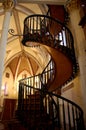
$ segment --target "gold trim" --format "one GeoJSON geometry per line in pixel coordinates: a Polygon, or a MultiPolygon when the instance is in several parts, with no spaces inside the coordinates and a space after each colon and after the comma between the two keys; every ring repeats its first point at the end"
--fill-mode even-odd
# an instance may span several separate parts
{"type": "Polygon", "coordinates": [[[72,10],[73,10],[78,8],[80,4],[80,1],[78,0],[71,0],[71,1],[67,3],[66,7],[70,13],[72,10]]]}
{"type": "Polygon", "coordinates": [[[2,3],[4,10],[10,10],[14,8],[16,1],[14,0],[3,0],[3,3],[2,3]]]}

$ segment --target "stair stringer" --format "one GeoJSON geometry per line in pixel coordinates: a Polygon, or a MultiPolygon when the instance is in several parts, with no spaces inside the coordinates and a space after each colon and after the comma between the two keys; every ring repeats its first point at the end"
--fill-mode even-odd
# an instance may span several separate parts
{"type": "Polygon", "coordinates": [[[60,88],[66,83],[70,80],[73,75],[73,64],[71,60],[72,59],[70,59],[64,54],[58,50],[51,47],[45,46],[44,44],[44,46],[48,51],[52,57],[53,61],[54,59],[55,65],[55,70],[56,68],[55,72],[55,76],[54,80],[49,87],[49,89],[50,91],[60,88]]]}

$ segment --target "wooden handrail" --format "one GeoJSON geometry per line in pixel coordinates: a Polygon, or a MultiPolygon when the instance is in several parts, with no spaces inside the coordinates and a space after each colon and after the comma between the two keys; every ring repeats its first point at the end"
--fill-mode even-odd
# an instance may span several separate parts
{"type": "Polygon", "coordinates": [[[53,93],[46,90],[41,89],[39,88],[35,88],[27,85],[23,83],[20,83],[19,88],[19,96],[18,107],[17,111],[19,118],[24,124],[25,125],[27,125],[28,129],[30,124],[31,126],[37,128],[44,123],[45,123],[45,124],[51,122],[51,124],[53,128],[53,130],[56,128],[58,128],[64,130],[70,129],[77,130],[82,129],[84,130],[84,126],[83,113],[82,109],[76,104],[73,102],[59,95],[53,93]],[[28,123],[29,117],[33,120],[36,121],[38,117],[40,121],[39,123],[38,121],[37,125],[35,124],[35,127],[34,124],[33,123],[31,124],[32,120],[29,125],[29,121],[28,123]],[[39,112],[37,114],[37,101],[39,101],[39,109],[38,107],[39,112]],[[29,112],[34,113],[34,120],[33,117],[29,112]],[[33,89],[34,91],[34,93],[32,95],[31,92],[33,89]],[[22,119],[24,116],[25,118],[27,114],[27,118],[22,119]],[[30,108],[33,108],[32,106],[34,106],[34,109],[33,110],[30,108]],[[32,103],[32,99],[33,99],[33,105],[31,105],[32,103]],[[44,120],[41,120],[41,118],[45,118],[44,120]],[[39,98],[37,98],[38,96],[39,94],[39,98]],[[46,121],[46,117],[47,119],[47,123],[46,121]],[[27,102],[30,101],[31,101],[31,102],[27,102]],[[34,98],[32,98],[33,96],[34,98]],[[28,95],[25,95],[26,94],[28,95]],[[44,121],[45,119],[45,122],[44,121]]]}
{"type": "Polygon", "coordinates": [[[73,64],[73,73],[72,77],[75,77],[78,69],[78,65],[75,54],[74,47],[74,42],[72,34],[69,29],[65,26],[65,24],[61,22],[57,19],[51,17],[47,15],[43,15],[38,14],[34,15],[31,15],[25,18],[24,23],[24,30],[23,35],[22,44],[28,47],[29,47],[30,42],[37,43],[32,46],[36,46],[35,45],[37,46],[41,44],[43,44],[54,48],[60,51],[66,55],[66,56],[70,58],[73,64]],[[52,30],[52,28],[55,23],[56,26],[54,30],[52,30]]]}

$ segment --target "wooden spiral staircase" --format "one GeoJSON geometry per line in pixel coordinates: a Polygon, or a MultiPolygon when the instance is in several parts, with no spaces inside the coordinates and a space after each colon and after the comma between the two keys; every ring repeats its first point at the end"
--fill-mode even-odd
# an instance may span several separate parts
{"type": "MultiPolygon", "coordinates": [[[[18,105],[16,113],[16,117],[19,121],[22,126],[22,128],[19,127],[18,129],[33,130],[84,130],[83,112],[81,108],[73,102],[60,96],[60,92],[59,91],[64,84],[66,84],[76,76],[78,68],[77,62],[75,56],[74,50],[73,39],[72,35],[69,29],[62,23],[56,19],[53,18],[49,16],[41,15],[32,15],[28,17],[27,17],[24,22],[24,33],[22,42],[25,46],[29,47],[33,47],[42,46],[40,45],[45,46],[51,55],[51,59],[41,74],[26,78],[19,81],[19,82],[18,105]],[[37,84],[37,80],[38,78],[39,82],[37,84]]],[[[14,126],[10,128],[10,130],[14,130],[13,127],[16,129],[16,125],[14,125],[14,126]]],[[[18,123],[15,123],[11,122],[9,126],[10,126],[18,123]]]]}

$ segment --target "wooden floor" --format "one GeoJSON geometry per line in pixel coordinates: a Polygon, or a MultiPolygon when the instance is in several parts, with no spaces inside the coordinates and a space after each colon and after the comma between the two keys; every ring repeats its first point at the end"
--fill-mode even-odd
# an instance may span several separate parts
{"type": "MultiPolygon", "coordinates": [[[[39,128],[33,128],[29,129],[31,128],[26,128],[17,120],[11,120],[13,121],[8,121],[10,122],[6,121],[2,123],[0,123],[0,130],[64,130],[64,128],[60,127],[59,129],[58,127],[52,128],[51,124],[50,127],[48,124],[44,125],[39,128]],[[46,125],[47,125],[47,126],[46,127],[46,125]]],[[[69,126],[66,126],[66,130],[70,130],[68,127],[69,126]]],[[[74,129],[70,129],[72,130],[74,129]]]]}
{"type": "Polygon", "coordinates": [[[0,123],[0,130],[4,130],[4,124],[2,123],[0,123]]]}

